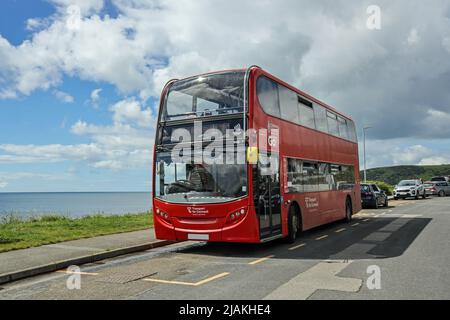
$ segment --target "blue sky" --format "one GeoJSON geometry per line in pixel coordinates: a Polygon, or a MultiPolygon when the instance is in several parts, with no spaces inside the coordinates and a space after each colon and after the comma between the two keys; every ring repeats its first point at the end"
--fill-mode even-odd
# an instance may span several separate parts
{"type": "MultiPolygon", "coordinates": [[[[21,95],[13,99],[0,99],[0,144],[29,145],[46,145],[50,144],[73,145],[89,143],[89,138],[74,134],[69,130],[73,124],[80,120],[99,125],[111,125],[111,114],[109,107],[124,98],[113,85],[99,81],[81,80],[75,75],[64,75],[61,83],[47,90],[38,90],[29,95],[21,95]],[[99,89],[101,96],[97,102],[90,101],[92,92],[99,89]],[[66,102],[57,96],[58,91],[72,97],[70,102],[66,102]]],[[[1,173],[8,184],[2,191],[18,192],[27,191],[150,191],[150,168],[128,169],[124,171],[92,168],[82,161],[40,162],[21,163],[0,161],[0,188],[1,186],[1,173]]],[[[17,46],[32,38],[34,32],[26,29],[28,18],[46,18],[56,13],[56,7],[48,1],[34,1],[4,0],[0,5],[0,34],[12,44],[17,46]]],[[[102,14],[117,15],[111,4],[106,2],[102,14]]],[[[149,140],[149,149],[153,142],[149,140]]]]}
{"type": "Polygon", "coordinates": [[[214,70],[245,67],[255,63],[355,118],[360,134],[362,126],[369,124],[373,126],[368,135],[368,167],[405,164],[433,164],[450,163],[450,94],[446,84],[450,83],[450,9],[447,1],[436,1],[432,8],[421,2],[379,1],[382,17],[381,30],[368,30],[366,26],[368,1],[352,5],[345,1],[323,1],[319,3],[285,0],[283,5],[267,2],[255,3],[249,0],[213,4],[205,0],[192,1],[146,0],[3,0],[0,4],[0,192],[45,191],[149,191],[156,106],[163,83],[172,78],[179,78],[214,70]],[[76,6],[80,14],[75,27],[67,23],[73,18],[70,6],[76,6]],[[304,12],[304,18],[299,20],[296,12],[304,12]]]}

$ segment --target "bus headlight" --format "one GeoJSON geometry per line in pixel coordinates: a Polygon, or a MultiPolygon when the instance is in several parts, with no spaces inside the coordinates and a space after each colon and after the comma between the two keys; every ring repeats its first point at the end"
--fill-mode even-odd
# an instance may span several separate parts
{"type": "Polygon", "coordinates": [[[170,222],[170,215],[164,212],[159,209],[156,209],[156,215],[160,217],[168,222],[170,222]]]}
{"type": "Polygon", "coordinates": [[[236,223],[244,218],[246,214],[246,209],[243,208],[232,212],[227,216],[226,223],[228,224],[232,224],[236,223]]]}

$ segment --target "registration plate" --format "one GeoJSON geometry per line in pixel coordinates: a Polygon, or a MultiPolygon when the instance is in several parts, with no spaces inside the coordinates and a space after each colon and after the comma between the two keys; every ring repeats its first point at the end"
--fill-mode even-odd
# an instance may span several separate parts
{"type": "Polygon", "coordinates": [[[193,240],[208,241],[209,239],[209,234],[188,234],[188,240],[193,240]]]}

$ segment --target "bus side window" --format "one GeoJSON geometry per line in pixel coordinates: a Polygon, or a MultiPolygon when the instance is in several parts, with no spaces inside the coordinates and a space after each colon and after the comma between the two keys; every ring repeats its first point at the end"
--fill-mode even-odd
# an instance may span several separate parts
{"type": "Polygon", "coordinates": [[[344,139],[348,139],[348,135],[347,122],[344,118],[338,116],[338,121],[340,137],[344,139]]]}
{"type": "Polygon", "coordinates": [[[333,164],[332,163],[331,168],[332,184],[332,189],[330,190],[338,190],[339,177],[340,173],[340,166],[338,165],[333,164]]]}
{"type": "Polygon", "coordinates": [[[327,112],[327,118],[329,133],[335,136],[339,136],[339,128],[337,120],[337,116],[333,113],[329,112],[327,112]]]}
{"type": "Polygon", "coordinates": [[[297,159],[288,159],[288,187],[289,192],[303,192],[304,190],[302,175],[302,161],[297,159]]]}
{"type": "Polygon", "coordinates": [[[321,131],[325,133],[328,133],[328,125],[327,120],[326,109],[318,104],[314,104],[313,109],[314,109],[315,119],[316,126],[317,130],[321,131]]]}
{"type": "Polygon", "coordinates": [[[326,163],[320,163],[319,166],[318,187],[318,191],[327,191],[332,190],[332,183],[331,185],[332,179],[330,179],[330,165],[326,163]]]}
{"type": "Polygon", "coordinates": [[[303,178],[304,192],[314,192],[318,191],[318,175],[319,171],[318,168],[318,164],[309,162],[303,162],[303,178]]]}
{"type": "Polygon", "coordinates": [[[276,117],[280,117],[279,98],[278,91],[278,87],[277,83],[264,76],[260,76],[257,81],[257,95],[262,108],[268,114],[276,117]]]}
{"type": "Polygon", "coordinates": [[[280,110],[282,119],[293,122],[298,123],[299,121],[299,116],[297,106],[297,94],[282,85],[278,86],[279,90],[280,110]]]}
{"type": "Polygon", "coordinates": [[[356,128],[354,122],[349,120],[350,121],[347,121],[348,128],[348,132],[350,141],[357,143],[357,139],[356,128]]]}
{"type": "Polygon", "coordinates": [[[306,100],[299,96],[298,97],[298,105],[300,121],[300,125],[302,125],[306,127],[314,129],[316,128],[315,123],[315,119],[313,107],[312,103],[306,100]]]}

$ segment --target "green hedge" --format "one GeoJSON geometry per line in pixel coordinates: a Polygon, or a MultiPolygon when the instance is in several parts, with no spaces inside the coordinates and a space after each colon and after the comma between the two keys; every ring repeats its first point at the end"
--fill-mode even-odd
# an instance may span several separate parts
{"type": "Polygon", "coordinates": [[[366,183],[372,184],[376,184],[381,190],[385,191],[388,196],[393,195],[394,187],[394,186],[382,181],[369,181],[366,183]]]}

